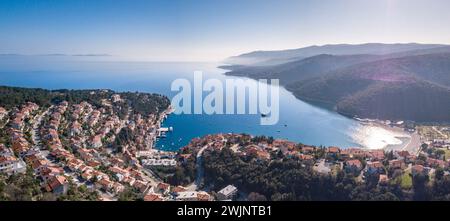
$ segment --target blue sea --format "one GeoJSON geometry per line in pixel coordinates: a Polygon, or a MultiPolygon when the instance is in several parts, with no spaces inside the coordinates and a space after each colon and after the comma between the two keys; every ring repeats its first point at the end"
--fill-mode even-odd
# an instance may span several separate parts
{"type": "MultiPolygon", "coordinates": [[[[222,115],[191,114],[169,115],[163,126],[173,127],[173,132],[169,132],[166,138],[161,138],[157,143],[157,148],[165,150],[176,150],[185,145],[193,138],[215,133],[242,133],[271,136],[312,145],[337,146],[344,148],[354,146],[358,146],[370,148],[382,148],[388,144],[395,144],[399,142],[394,133],[380,128],[374,128],[338,114],[328,109],[298,100],[290,92],[280,87],[280,120],[276,125],[264,126],[260,125],[260,114],[222,115]]],[[[223,81],[234,76],[224,76],[225,70],[217,68],[221,63],[186,63],[164,62],[127,62],[92,59],[77,59],[54,56],[28,56],[2,55],[0,59],[0,85],[53,89],[110,89],[118,91],[138,91],[164,94],[171,98],[177,93],[171,90],[171,81],[181,78],[192,80],[194,71],[202,71],[204,79],[214,78],[223,81]]]]}

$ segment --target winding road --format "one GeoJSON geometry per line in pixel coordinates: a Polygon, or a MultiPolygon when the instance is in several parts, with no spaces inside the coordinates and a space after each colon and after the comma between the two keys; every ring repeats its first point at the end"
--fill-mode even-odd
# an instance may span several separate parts
{"type": "Polygon", "coordinates": [[[208,143],[199,150],[196,157],[196,163],[197,173],[195,183],[195,189],[198,189],[198,187],[201,183],[203,179],[204,173],[204,169],[202,166],[203,159],[202,157],[204,150],[210,146],[211,144],[212,143],[208,143]]]}

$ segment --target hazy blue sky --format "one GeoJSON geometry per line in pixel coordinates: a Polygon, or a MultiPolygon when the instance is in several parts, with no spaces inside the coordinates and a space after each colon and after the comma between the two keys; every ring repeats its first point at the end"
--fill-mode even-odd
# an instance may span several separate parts
{"type": "Polygon", "coordinates": [[[450,43],[450,0],[345,0],[341,1],[245,0],[197,0],[163,0],[159,1],[127,0],[0,0],[0,53],[44,54],[55,53],[80,54],[95,53],[107,53],[123,58],[138,60],[219,60],[229,56],[254,50],[262,50],[296,48],[315,44],[385,42],[450,43]]]}

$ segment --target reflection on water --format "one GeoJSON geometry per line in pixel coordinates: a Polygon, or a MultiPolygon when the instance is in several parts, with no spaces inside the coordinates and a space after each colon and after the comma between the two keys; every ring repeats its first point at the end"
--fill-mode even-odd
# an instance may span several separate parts
{"type": "MultiPolygon", "coordinates": [[[[175,150],[187,144],[192,138],[214,133],[246,133],[256,135],[264,135],[282,139],[286,139],[311,145],[338,146],[344,148],[352,146],[358,146],[370,148],[381,148],[391,145],[401,144],[401,138],[406,134],[398,133],[375,126],[361,125],[361,123],[329,110],[333,107],[307,103],[297,99],[287,90],[280,88],[280,121],[277,125],[264,126],[260,125],[260,115],[245,114],[241,115],[171,115],[163,125],[174,127],[174,132],[168,134],[167,138],[161,140],[156,144],[159,148],[171,150],[175,150]]],[[[199,70],[203,71],[205,80],[209,78],[223,80],[234,77],[222,75],[226,71],[216,68],[221,64],[213,63],[163,63],[141,62],[114,62],[76,61],[38,56],[2,56],[0,60],[0,85],[54,89],[81,89],[106,88],[118,91],[135,91],[159,93],[172,97],[176,94],[169,89],[173,80],[179,78],[186,78],[192,82],[193,72],[199,70]]]]}
{"type": "Polygon", "coordinates": [[[389,130],[379,126],[370,125],[366,124],[361,124],[361,126],[355,127],[353,131],[351,131],[351,136],[354,141],[364,147],[370,149],[376,149],[385,148],[389,146],[403,146],[407,140],[411,138],[408,134],[397,131],[389,130]]]}

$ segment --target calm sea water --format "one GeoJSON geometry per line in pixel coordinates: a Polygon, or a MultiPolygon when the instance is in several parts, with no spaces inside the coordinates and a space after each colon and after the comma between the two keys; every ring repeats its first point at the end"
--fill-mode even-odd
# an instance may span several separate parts
{"type": "MultiPolygon", "coordinates": [[[[158,148],[166,150],[175,150],[187,144],[190,139],[213,133],[246,133],[256,135],[263,135],[295,141],[313,145],[334,145],[343,147],[360,146],[371,148],[382,148],[388,144],[395,144],[399,142],[394,133],[383,129],[364,126],[352,119],[347,118],[329,110],[309,104],[297,99],[289,92],[280,87],[280,119],[278,124],[270,126],[260,126],[260,114],[228,115],[170,115],[163,125],[173,127],[174,131],[168,134],[167,138],[160,139],[157,144],[158,148]]],[[[119,91],[136,91],[160,93],[172,97],[176,94],[169,89],[173,79],[181,78],[192,79],[194,71],[202,71],[204,79],[215,78],[223,81],[227,78],[234,78],[222,74],[226,71],[216,68],[220,64],[212,63],[161,63],[78,60],[64,58],[24,56],[0,56],[0,85],[54,89],[96,89],[101,88],[119,91]]]]}

